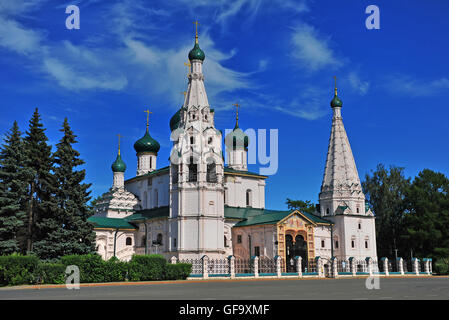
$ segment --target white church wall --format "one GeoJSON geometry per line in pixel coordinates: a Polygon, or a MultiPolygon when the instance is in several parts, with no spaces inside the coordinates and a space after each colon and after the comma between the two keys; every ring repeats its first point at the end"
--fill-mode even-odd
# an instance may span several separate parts
{"type": "Polygon", "coordinates": [[[248,189],[250,192],[250,207],[257,208],[265,208],[265,181],[262,179],[260,179],[249,177],[234,176],[226,175],[225,183],[226,193],[226,203],[228,206],[239,207],[247,207],[247,202],[246,193],[248,189]]]}

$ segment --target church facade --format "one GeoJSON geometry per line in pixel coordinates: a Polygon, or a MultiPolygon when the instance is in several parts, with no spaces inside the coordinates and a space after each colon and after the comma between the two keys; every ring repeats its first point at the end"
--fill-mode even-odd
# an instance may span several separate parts
{"type": "Polygon", "coordinates": [[[202,69],[205,55],[199,46],[197,34],[194,47],[189,53],[190,69],[188,76],[188,85],[183,105],[170,120],[172,148],[169,165],[165,167],[157,167],[159,144],[149,133],[148,118],[145,135],[134,144],[137,156],[137,171],[135,177],[125,180],[126,165],[121,158],[120,147],[116,160],[112,165],[113,185],[96,203],[94,216],[88,219],[95,225],[97,252],[105,259],[115,256],[122,260],[129,260],[133,254],[162,254],[168,258],[175,256],[179,259],[197,259],[206,255],[211,258],[224,258],[232,255],[239,259],[255,256],[270,258],[281,256],[283,265],[296,256],[301,256],[304,262],[319,256],[324,259],[330,259],[332,255],[339,259],[364,259],[369,256],[377,261],[374,215],[366,205],[354,159],[341,116],[342,102],[335,91],[331,104],[333,112],[332,126],[322,186],[319,195],[319,212],[313,214],[292,210],[266,210],[265,197],[265,188],[268,177],[248,171],[247,160],[248,136],[239,128],[238,113],[234,130],[225,137],[215,127],[214,121],[215,111],[211,108],[207,97],[202,69]],[[229,164],[225,166],[222,148],[223,139],[229,164]]]}

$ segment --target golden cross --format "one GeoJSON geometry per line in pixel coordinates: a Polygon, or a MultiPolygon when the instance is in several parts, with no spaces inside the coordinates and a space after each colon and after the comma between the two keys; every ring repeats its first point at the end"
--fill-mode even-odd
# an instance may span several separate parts
{"type": "Polygon", "coordinates": [[[236,124],[238,127],[238,108],[242,107],[236,102],[236,103],[232,105],[236,107],[236,124]]]}
{"type": "Polygon", "coordinates": [[[195,33],[196,31],[195,36],[195,43],[198,43],[198,27],[199,23],[197,20],[193,22],[195,25],[195,33]]]}
{"type": "Polygon", "coordinates": [[[118,136],[118,155],[120,155],[120,141],[121,137],[124,137],[120,134],[116,135],[118,136]]]}
{"type": "Polygon", "coordinates": [[[191,65],[188,61],[188,63],[184,63],[184,64],[188,69],[188,71],[187,76],[189,74],[191,65]]]}
{"type": "Polygon", "coordinates": [[[146,113],[147,113],[147,129],[148,131],[149,123],[149,116],[150,112],[152,114],[152,112],[151,112],[148,110],[149,109],[143,111],[146,113]]]}

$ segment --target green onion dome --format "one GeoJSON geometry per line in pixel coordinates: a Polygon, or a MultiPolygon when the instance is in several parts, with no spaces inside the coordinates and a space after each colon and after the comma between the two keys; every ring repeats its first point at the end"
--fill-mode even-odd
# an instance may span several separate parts
{"type": "Polygon", "coordinates": [[[193,60],[199,60],[204,61],[205,57],[205,55],[203,51],[200,48],[198,43],[195,43],[194,48],[189,52],[188,57],[190,61],[193,60]]]}
{"type": "Polygon", "coordinates": [[[114,163],[113,163],[111,167],[113,172],[125,172],[126,168],[126,165],[122,159],[120,154],[118,154],[116,159],[114,163]]]}
{"type": "Polygon", "coordinates": [[[338,107],[342,107],[342,102],[340,98],[335,94],[334,98],[332,99],[330,104],[332,108],[338,107]]]}
{"type": "Polygon", "coordinates": [[[135,151],[138,153],[149,152],[156,153],[160,150],[160,145],[156,140],[151,137],[147,128],[147,130],[145,134],[142,138],[135,142],[134,147],[135,151]]]}
{"type": "Polygon", "coordinates": [[[247,135],[239,128],[237,124],[236,125],[234,129],[234,130],[225,137],[225,144],[228,149],[234,149],[244,147],[246,150],[249,144],[249,139],[247,135]]]}
{"type": "Polygon", "coordinates": [[[181,120],[180,111],[181,113],[182,106],[172,117],[170,120],[170,127],[171,131],[173,131],[179,127],[181,120]]]}

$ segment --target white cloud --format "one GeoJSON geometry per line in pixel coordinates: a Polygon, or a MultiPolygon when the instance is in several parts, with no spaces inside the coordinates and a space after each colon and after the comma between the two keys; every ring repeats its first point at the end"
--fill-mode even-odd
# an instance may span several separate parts
{"type": "Polygon", "coordinates": [[[293,45],[293,52],[291,53],[292,57],[296,59],[302,67],[309,71],[316,71],[325,68],[332,68],[332,69],[340,67],[344,62],[336,57],[329,44],[329,39],[323,38],[313,26],[304,23],[295,27],[291,37],[291,41],[293,45]]]}
{"type": "Polygon", "coordinates": [[[449,92],[449,79],[445,77],[433,80],[425,80],[413,78],[411,76],[402,74],[399,74],[387,77],[386,81],[384,81],[384,88],[389,91],[398,94],[404,94],[412,96],[428,96],[438,94],[444,92],[449,92]]]}
{"type": "Polygon", "coordinates": [[[365,95],[367,93],[370,86],[370,83],[366,81],[362,81],[360,78],[360,77],[357,72],[352,72],[348,75],[348,79],[349,83],[353,89],[361,95],[365,95]]]}

